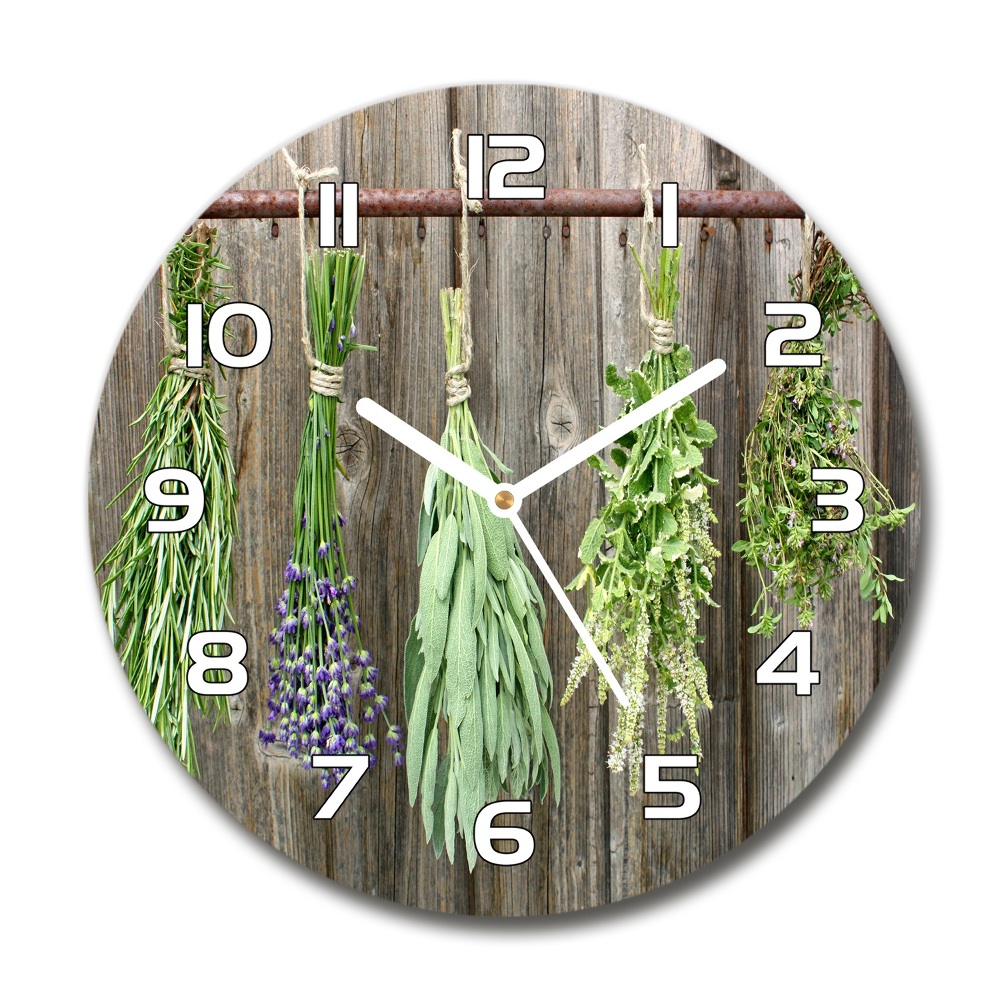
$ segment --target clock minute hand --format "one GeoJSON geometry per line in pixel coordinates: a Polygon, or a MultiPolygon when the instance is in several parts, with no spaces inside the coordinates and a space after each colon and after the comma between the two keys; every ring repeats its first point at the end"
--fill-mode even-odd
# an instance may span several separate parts
{"type": "Polygon", "coordinates": [[[369,398],[360,398],[356,404],[358,414],[463,485],[489,501],[493,499],[499,488],[491,479],[469,465],[434,441],[369,398]]]}
{"type": "Polygon", "coordinates": [[[664,410],[721,375],[727,369],[723,359],[715,359],[684,378],[646,402],[545,465],[516,484],[513,489],[520,500],[524,498],[598,452],[664,410]]]}
{"type": "Polygon", "coordinates": [[[555,576],[517,513],[508,516],[524,545],[536,563],[549,586],[587,648],[612,691],[622,706],[627,705],[629,700],[619,681],[615,677],[555,576]]]}

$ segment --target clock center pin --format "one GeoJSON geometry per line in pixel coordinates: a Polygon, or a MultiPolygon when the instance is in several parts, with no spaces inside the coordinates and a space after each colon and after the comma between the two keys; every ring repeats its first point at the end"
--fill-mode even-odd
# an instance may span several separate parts
{"type": "Polygon", "coordinates": [[[508,490],[504,489],[499,491],[495,497],[495,502],[497,507],[503,510],[509,510],[514,506],[515,498],[513,494],[508,490]]]}

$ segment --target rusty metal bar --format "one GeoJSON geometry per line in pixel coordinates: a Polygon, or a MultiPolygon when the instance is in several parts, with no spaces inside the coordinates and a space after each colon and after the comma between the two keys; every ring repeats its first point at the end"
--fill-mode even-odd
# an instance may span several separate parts
{"type": "MultiPolygon", "coordinates": [[[[482,216],[561,217],[640,217],[643,213],[641,195],[637,189],[549,189],[543,199],[482,199],[482,216]]],[[[684,217],[737,218],[804,218],[804,211],[782,191],[689,190],[679,192],[679,216],[684,217]]],[[[461,198],[457,189],[363,189],[359,190],[359,216],[364,217],[456,217],[461,215],[461,198]]],[[[261,218],[292,218],[298,215],[296,190],[271,190],[227,191],[200,215],[205,219],[261,218]]],[[[305,203],[306,215],[313,218],[318,215],[318,192],[308,191],[305,203]]],[[[658,188],[653,188],[654,214],[661,215],[661,195],[658,188]]],[[[337,213],[341,212],[341,192],[338,188],[336,195],[337,213]]]]}

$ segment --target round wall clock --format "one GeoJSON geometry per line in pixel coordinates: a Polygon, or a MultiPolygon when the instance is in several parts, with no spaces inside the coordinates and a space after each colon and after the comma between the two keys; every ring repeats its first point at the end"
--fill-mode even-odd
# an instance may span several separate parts
{"type": "Polygon", "coordinates": [[[269,156],[184,226],[126,327],[101,398],[91,460],[92,543],[102,606],[124,672],[165,747],[242,824],[295,860],[352,888],[425,909],[484,915],[531,915],[579,910],[647,892],[702,868],[762,828],[823,769],[851,731],[886,668],[907,604],[920,527],[918,464],[907,395],[876,311],[829,229],[725,147],[682,124],[616,100],[574,91],[517,85],[444,89],[377,104],[324,126],[269,156]]]}

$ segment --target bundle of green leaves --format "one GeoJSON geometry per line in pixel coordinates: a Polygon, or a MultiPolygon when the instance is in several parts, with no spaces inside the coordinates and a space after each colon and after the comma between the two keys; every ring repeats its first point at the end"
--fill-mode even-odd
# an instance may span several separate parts
{"type": "MultiPolygon", "coordinates": [[[[379,671],[369,650],[363,646],[355,598],[356,580],[348,568],[342,532],[347,523],[337,504],[336,475],[340,464],[336,454],[339,399],[330,386],[323,393],[313,384],[302,434],[300,457],[293,502],[294,522],[293,546],[285,568],[285,589],[275,605],[279,621],[269,638],[276,651],[271,663],[267,723],[258,734],[263,745],[281,742],[291,757],[311,769],[314,755],[367,754],[370,767],[376,764],[379,725],[385,726],[385,745],[397,767],[403,760],[402,732],[387,719],[388,697],[378,691],[379,671]]],[[[311,345],[316,361],[328,371],[342,369],[351,352],[376,348],[358,342],[354,317],[365,268],[365,257],[351,249],[326,250],[308,257],[305,271],[311,345]]],[[[329,788],[342,777],[343,769],[319,769],[323,786],[329,788]]]]}
{"type": "MultiPolygon", "coordinates": [[[[122,518],[119,538],[96,569],[109,571],[101,587],[102,605],[116,649],[140,702],[168,746],[191,773],[199,773],[191,726],[191,701],[204,713],[214,712],[216,723],[229,720],[229,699],[195,694],[189,690],[186,677],[188,639],[197,632],[223,630],[228,611],[231,577],[231,551],[237,527],[235,474],[222,416],[226,411],[209,372],[202,370],[201,377],[190,377],[183,365],[174,363],[161,378],[139,422],[145,420],[144,445],[128,467],[129,482],[111,503],[132,492],[132,499],[122,518]],[[180,533],[150,533],[148,521],[178,519],[187,509],[152,505],[144,496],[143,483],[153,471],[165,468],[182,468],[194,472],[204,487],[204,514],[196,526],[180,533]]],[[[202,225],[179,241],[167,256],[167,316],[176,346],[187,343],[187,305],[201,302],[205,323],[226,300],[222,294],[228,287],[215,283],[214,272],[226,268],[216,253],[216,231],[202,225]]],[[[221,671],[206,671],[206,680],[223,680],[221,671]]],[[[177,482],[166,483],[163,492],[179,492],[177,482]]],[[[222,647],[208,646],[208,655],[220,655],[222,647]]],[[[177,360],[174,352],[164,363],[177,360]]],[[[209,357],[206,337],[204,356],[209,357]]]]}
{"type": "MultiPolygon", "coordinates": [[[[560,758],[554,729],[547,710],[552,698],[552,678],[543,643],[544,604],[535,580],[524,564],[511,522],[494,516],[483,499],[433,466],[427,472],[418,528],[418,562],[421,566],[419,608],[411,624],[404,656],[404,693],[408,732],[407,768],[411,806],[420,792],[425,835],[439,857],[444,847],[454,863],[456,831],[463,838],[470,872],[475,865],[474,822],[482,806],[496,799],[501,789],[517,800],[537,784],[543,799],[549,786],[549,767],[557,803],[560,795],[560,758]]],[[[510,472],[481,440],[466,399],[450,407],[441,445],[470,465],[498,482],[486,461],[487,453],[498,471],[510,472]]],[[[440,293],[449,370],[461,363],[462,292],[447,288],[440,293]]]]}
{"type": "MultiPolygon", "coordinates": [[[[777,605],[784,600],[795,605],[799,627],[808,628],[816,615],[815,600],[830,598],[835,580],[853,567],[860,567],[860,596],[876,603],[873,619],[885,623],[892,612],[887,583],[900,579],[884,571],[873,545],[876,530],[901,526],[915,505],[900,509],[856,448],[860,400],[844,398],[833,386],[830,356],[824,355],[820,367],[771,367],[756,423],[747,438],[743,457],[746,480],[739,505],[747,536],[732,547],[759,573],[761,591],[753,610],[758,619],[747,631],[771,636],[781,618],[777,605]],[[853,469],[861,475],[865,485],[859,501],[864,510],[864,522],[854,532],[812,532],[813,519],[833,519],[843,517],[841,508],[815,505],[817,493],[837,494],[847,488],[842,481],[812,481],[812,468],[853,469]]],[[[783,352],[822,354],[827,334],[832,338],[851,316],[871,320],[875,316],[854,274],[824,234],[817,232],[811,242],[811,254],[802,274],[789,280],[797,299],[815,304],[823,318],[821,332],[810,341],[786,342],[783,352]]]]}
{"type": "MultiPolygon", "coordinates": [[[[620,709],[607,760],[612,771],[628,770],[632,794],[638,790],[642,767],[646,688],[651,669],[656,681],[658,746],[661,753],[687,731],[692,754],[702,756],[697,720],[699,706],[711,707],[706,670],[697,652],[699,601],[717,606],[710,596],[716,551],[708,527],[716,521],[709,502],[708,487],[717,483],[703,471],[704,451],[717,438],[712,424],[698,418],[694,401],[688,397],[617,441],[610,454],[617,471],[598,456],[589,460],[608,486],[609,500],[586,530],[578,552],[584,567],[567,589],[588,588],[588,604],[584,622],[628,696],[628,704],[620,709]],[[669,707],[674,698],[680,705],[683,723],[675,730],[668,726],[669,707]]],[[[666,350],[650,350],[637,368],[620,375],[613,364],[607,367],[606,382],[624,401],[622,416],[692,372],[691,352],[685,345],[666,350]]],[[[633,248],[656,319],[672,323],[677,308],[680,249],[661,251],[658,269],[651,279],[633,248]]],[[[566,703],[595,662],[581,641],[561,703],[566,703]]],[[[599,698],[606,700],[607,684],[598,676],[599,698]]]]}

